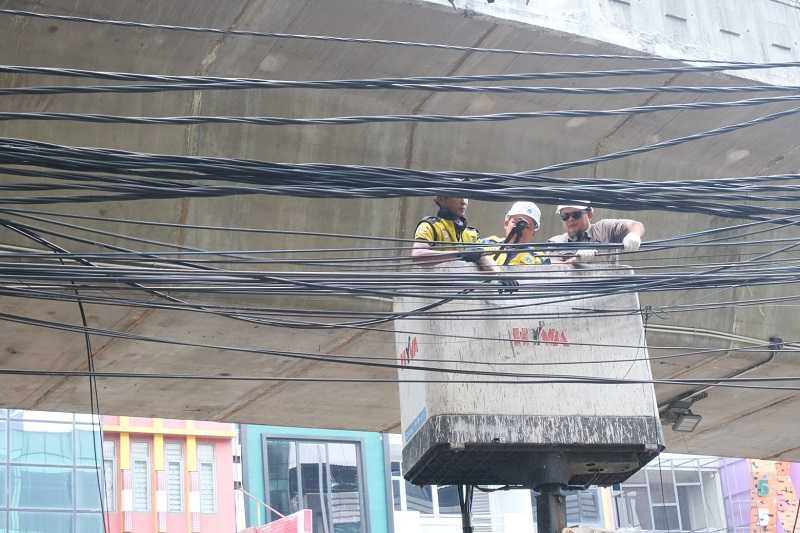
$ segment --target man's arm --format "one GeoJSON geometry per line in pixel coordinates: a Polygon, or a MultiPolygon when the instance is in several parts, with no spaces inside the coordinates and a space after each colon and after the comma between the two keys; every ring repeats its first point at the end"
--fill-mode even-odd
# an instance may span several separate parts
{"type": "Polygon", "coordinates": [[[645,232],[645,226],[641,222],[634,220],[625,219],[623,221],[628,231],[628,234],[633,233],[637,235],[640,239],[644,236],[645,232]]]}
{"type": "Polygon", "coordinates": [[[444,251],[434,250],[428,242],[422,241],[418,241],[414,243],[411,255],[415,263],[431,265],[435,265],[440,263],[452,261],[460,259],[461,252],[455,251],[444,251]]]}
{"type": "MultiPolygon", "coordinates": [[[[578,260],[575,253],[579,250],[566,250],[556,251],[551,249],[547,251],[550,255],[550,262],[554,265],[563,265],[567,264],[573,266],[578,260]]],[[[560,234],[551,237],[545,242],[550,243],[564,243],[568,242],[568,238],[567,234],[560,234]]]]}
{"type": "Polygon", "coordinates": [[[624,219],[619,221],[622,222],[626,230],[625,234],[620,241],[623,245],[625,252],[634,252],[639,250],[645,231],[644,225],[638,221],[628,219],[624,219]]]}
{"type": "MultiPolygon", "coordinates": [[[[444,251],[434,250],[429,243],[423,241],[419,241],[414,243],[412,251],[412,257],[416,263],[420,264],[433,265],[456,260],[462,260],[470,262],[475,262],[480,271],[491,272],[500,272],[500,270],[490,255],[480,255],[480,257],[476,257],[477,261],[473,261],[464,257],[464,252],[460,251],[444,251]]],[[[473,248],[472,254],[478,254],[481,250],[473,248]]]]}

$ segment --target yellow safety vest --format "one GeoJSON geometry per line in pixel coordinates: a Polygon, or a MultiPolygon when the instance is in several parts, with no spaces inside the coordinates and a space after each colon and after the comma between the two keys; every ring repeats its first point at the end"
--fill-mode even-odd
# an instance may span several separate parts
{"type": "Polygon", "coordinates": [[[498,265],[516,266],[521,265],[535,265],[550,264],[550,259],[538,251],[530,251],[526,250],[515,253],[513,249],[508,251],[500,251],[500,245],[503,245],[504,239],[496,236],[492,236],[487,238],[481,239],[481,243],[497,245],[487,249],[497,251],[493,258],[498,265]]]}
{"type": "Polygon", "coordinates": [[[440,245],[444,242],[463,243],[477,243],[479,239],[479,232],[475,227],[466,226],[466,220],[463,226],[457,225],[454,220],[443,218],[436,216],[431,216],[424,219],[418,223],[415,233],[415,239],[425,241],[429,241],[432,246],[440,245]]]}

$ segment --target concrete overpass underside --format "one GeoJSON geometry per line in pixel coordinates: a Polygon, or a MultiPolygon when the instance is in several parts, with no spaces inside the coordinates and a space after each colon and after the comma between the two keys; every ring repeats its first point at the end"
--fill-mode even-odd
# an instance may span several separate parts
{"type": "MultiPolygon", "coordinates": [[[[624,117],[522,120],[468,125],[388,124],[337,126],[135,126],[23,121],[0,123],[0,135],[78,146],[96,146],[148,152],[249,158],[292,163],[321,162],[454,170],[519,171],[654,142],[741,121],[788,107],[784,103],[754,108],[664,112],[624,117]]],[[[164,74],[196,74],[277,79],[328,79],[606,69],[653,66],[645,61],[519,57],[440,50],[182,33],[2,16],[1,63],[164,74]]],[[[633,53],[602,42],[407,0],[277,0],[80,2],[0,0],[0,7],[194,26],[312,34],[347,35],[503,48],[594,53],[633,53]]],[[[406,113],[476,114],[574,108],[606,109],[648,104],[733,99],[723,95],[631,95],[601,96],[433,94],[419,91],[373,91],[250,90],[144,95],[93,95],[2,97],[2,110],[88,112],[134,115],[260,115],[315,116],[406,113]]],[[[397,385],[99,379],[101,408],[110,414],[393,431],[399,428],[397,385]]],[[[183,223],[408,237],[420,218],[433,210],[430,199],[368,200],[310,200],[282,197],[241,196],[218,199],[167,200],[47,206],[51,211],[183,223]]],[[[312,331],[256,326],[213,315],[93,305],[87,305],[89,326],[193,342],[346,355],[391,355],[395,352],[391,335],[349,330],[312,331]]],[[[694,143],[563,173],[574,176],[668,179],[773,174],[798,171],[797,119],[787,119],[694,143]]],[[[665,428],[670,452],[800,460],[800,425],[791,423],[800,409],[800,393],[714,388],[694,409],[704,417],[696,432],[678,435],[665,428]]],[[[394,378],[393,370],[345,366],[255,354],[165,345],[94,336],[97,371],[394,378]]],[[[655,346],[734,347],[741,339],[765,343],[772,334],[794,342],[800,335],[794,307],[753,306],[649,317],[648,343],[655,346]]],[[[86,358],[82,335],[2,322],[2,368],[85,370],[86,358]]],[[[340,245],[327,239],[86,223],[106,230],[211,250],[316,248],[340,245]]],[[[6,408],[89,411],[86,378],[1,376],[0,403],[6,408]]],[[[762,350],[713,353],[652,362],[658,378],[730,376],[770,357],[762,350]]],[[[641,294],[644,305],[687,304],[792,294],[791,286],[641,294]]],[[[649,240],[730,224],[737,221],[699,215],[646,211],[635,214],[647,225],[649,240]]],[[[750,83],[726,74],[674,74],[606,80],[559,80],[563,86],[662,85],[732,85],[750,83]]],[[[75,304],[2,297],[0,312],[79,325],[75,304]]],[[[388,300],[307,300],[243,298],[236,302],[275,307],[390,310],[388,300]]],[[[646,257],[669,263],[724,262],[748,257],[753,248],[721,247],[710,260],[703,249],[678,249],[646,257]]],[[[470,220],[486,234],[498,233],[506,205],[476,201],[470,208],[470,220]]],[[[798,375],[795,354],[781,352],[775,359],[748,372],[747,376],[798,375]]],[[[2,74],[3,87],[64,83],[64,79],[2,74]]],[[[656,387],[660,403],[692,390],[686,386],[662,385],[656,387]]],[[[559,231],[560,223],[544,205],[542,239],[559,231]]],[[[36,247],[18,235],[2,229],[0,239],[3,245],[36,247]]],[[[92,247],[53,239],[74,252],[92,247]]],[[[120,238],[102,237],[103,242],[131,246],[120,238]]],[[[73,229],[72,234],[98,240],[99,236],[73,229]]],[[[621,214],[604,209],[601,217],[621,214]]]]}

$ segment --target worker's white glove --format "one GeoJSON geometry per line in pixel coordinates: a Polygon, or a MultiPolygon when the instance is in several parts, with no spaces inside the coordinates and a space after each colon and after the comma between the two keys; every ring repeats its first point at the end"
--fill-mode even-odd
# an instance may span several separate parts
{"type": "Polygon", "coordinates": [[[578,249],[575,253],[576,262],[586,262],[591,261],[594,257],[598,255],[598,249],[578,249]]]}
{"type": "Polygon", "coordinates": [[[625,252],[634,252],[640,249],[641,242],[641,238],[638,234],[634,233],[628,233],[624,238],[622,242],[625,252]]]}

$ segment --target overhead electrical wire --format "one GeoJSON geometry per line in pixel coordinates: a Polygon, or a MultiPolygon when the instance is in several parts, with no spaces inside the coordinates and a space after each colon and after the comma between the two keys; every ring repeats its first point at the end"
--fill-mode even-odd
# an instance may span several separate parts
{"type": "Polygon", "coordinates": [[[671,94],[701,94],[759,92],[800,92],[800,86],[794,85],[696,86],[689,86],[599,87],[519,86],[515,85],[499,86],[479,86],[421,83],[397,83],[374,87],[367,85],[349,85],[345,87],[338,87],[332,84],[303,87],[295,86],[284,87],[280,81],[262,80],[260,81],[232,81],[212,83],[198,83],[178,82],[172,83],[85,85],[57,85],[10,87],[0,87],[0,96],[92,94],[102,93],[107,94],[134,94],[189,91],[203,91],[271,89],[298,88],[315,90],[338,90],[342,89],[365,90],[395,90],[460,93],[515,94],[541,94],[594,95],[598,94],[611,95],[660,93],[671,94]]]}
{"type": "MultiPolygon", "coordinates": [[[[86,332],[95,335],[189,347],[220,349],[229,351],[269,355],[299,359],[310,359],[334,364],[383,368],[408,371],[421,371],[438,373],[513,378],[502,383],[525,383],[525,379],[532,383],[563,383],[612,385],[621,384],[662,383],[668,384],[730,386],[749,388],[745,383],[763,383],[800,381],[800,376],[732,378],[657,379],[649,380],[622,379],[591,376],[497,372],[439,367],[382,363],[352,359],[345,357],[322,357],[306,352],[293,352],[214,345],[132,334],[97,328],[87,328],[0,312],[0,320],[82,334],[86,332]]],[[[337,378],[288,378],[288,381],[337,381],[337,378]]],[[[22,373],[27,372],[57,375],[62,371],[16,370],[22,373]]],[[[284,380],[280,377],[254,377],[245,379],[257,381],[284,380]]],[[[397,382],[396,379],[385,381],[379,380],[357,379],[358,382],[397,382]]],[[[234,376],[215,376],[214,378],[237,380],[234,376]]],[[[428,378],[415,382],[429,382],[428,378]]],[[[100,377],[105,373],[94,372],[100,377]]]]}
{"type": "MultiPolygon", "coordinates": [[[[523,283],[517,294],[495,297],[496,287],[465,273],[426,273],[427,281],[405,273],[381,273],[380,268],[400,268],[419,264],[402,253],[408,246],[277,249],[208,250],[49,219],[27,210],[1,209],[3,226],[28,237],[51,251],[0,253],[0,294],[12,297],[78,303],[81,326],[0,312],[0,320],[85,336],[88,371],[0,368],[0,375],[89,378],[90,411],[100,413],[96,379],[179,380],[365,384],[410,383],[630,385],[652,384],[766,391],[800,391],[800,376],[643,379],[497,371],[495,367],[643,363],[732,352],[797,352],[798,343],[776,351],[767,343],[652,356],[642,355],[644,332],[633,357],[583,361],[468,361],[418,358],[410,365],[397,364],[395,356],[325,354],[195,343],[88,327],[83,303],[205,313],[277,327],[313,329],[338,328],[400,334],[402,329],[383,329],[375,326],[405,320],[485,320],[534,317],[520,301],[533,299],[549,304],[656,291],[681,291],[796,284],[800,279],[800,258],[773,258],[799,247],[798,238],[742,239],[797,225],[800,208],[778,204],[800,200],[798,174],[661,182],[634,180],[563,178],[543,174],[614,160],[725,134],[799,113],[799,107],[659,142],[515,173],[420,172],[389,168],[336,165],[292,165],[219,158],[196,158],[50,145],[15,139],[0,139],[0,172],[26,179],[16,183],[6,182],[0,190],[21,196],[0,199],[0,205],[26,205],[265,194],[328,198],[388,198],[442,194],[495,201],[530,196],[545,203],[589,199],[594,205],[633,210],[656,209],[743,218],[754,222],[648,242],[633,257],[654,252],[704,248],[770,246],[769,251],[726,263],[666,264],[640,268],[645,274],[617,275],[615,265],[585,281],[552,273],[514,273],[523,283]],[[93,360],[90,335],[129,340],[400,371],[400,378],[314,377],[96,371],[93,360]],[[172,294],[189,292],[209,296],[247,293],[256,296],[343,296],[363,298],[410,296],[440,300],[405,313],[342,310],[330,312],[224,306],[179,299],[172,294]],[[233,269],[223,265],[291,265],[303,268],[356,268],[369,262],[371,272],[287,272],[233,269]],[[142,252],[65,233],[86,232],[175,251],[142,252]],[[43,238],[43,234],[105,249],[71,252],[43,238]],[[502,302],[491,317],[468,305],[487,297],[502,302]],[[126,297],[134,290],[162,299],[156,302],[126,297]],[[16,221],[17,217],[64,229],[52,230],[16,221]],[[762,224],[766,226],[738,235],[718,235],[762,224]],[[314,317],[329,321],[351,319],[357,322],[313,322],[314,317]]],[[[798,67],[800,62],[768,63],[705,61],[714,65],[496,75],[294,81],[184,76],[160,76],[0,65],[0,72],[144,82],[153,84],[0,87],[0,95],[120,93],[124,94],[196,90],[293,89],[407,90],[500,94],[695,94],[757,92],[800,92],[800,86],[668,87],[612,87],[590,88],[450,85],[457,83],[585,78],[798,67]]],[[[114,124],[194,124],[321,125],[326,124],[491,122],[532,118],[616,116],[665,111],[743,107],[800,100],[792,94],[723,102],[690,102],[596,110],[586,109],[497,113],[482,115],[403,114],[326,117],[210,116],[131,116],[93,113],[0,112],[0,121],[37,120],[114,124]]],[[[427,48],[524,56],[659,60],[663,58],[601,54],[576,54],[483,48],[390,40],[212,29],[1,10],[1,14],[74,22],[204,33],[427,48]]],[[[571,308],[568,318],[687,312],[750,305],[779,304],[799,299],[796,295],[622,309],[571,308]]],[[[252,229],[254,233],[336,237],[333,233],[252,229]]],[[[220,228],[131,220],[154,226],[216,230],[220,228]]],[[[94,441],[101,514],[105,515],[97,446],[94,441]]],[[[602,255],[618,255],[619,247],[603,246],[602,255]]],[[[412,239],[378,238],[372,240],[408,244],[412,239]]],[[[533,245],[547,253],[571,248],[533,245]]],[[[479,339],[467,336],[432,334],[436,338],[479,339]]],[[[73,220],[111,219],[67,214],[73,220]]],[[[482,338],[502,343],[510,339],[482,338]]],[[[349,235],[359,240],[373,237],[349,235]]]]}
{"type": "MultiPolygon", "coordinates": [[[[115,223],[138,226],[146,226],[203,231],[219,231],[233,233],[246,233],[285,236],[296,236],[320,238],[330,238],[338,240],[359,240],[416,244],[417,239],[393,237],[381,235],[352,234],[284,229],[210,225],[102,216],[29,209],[0,208],[0,213],[23,215],[30,217],[35,215],[80,220],[115,223]]],[[[774,231],[772,224],[784,227],[800,224],[800,215],[786,217],[754,221],[706,229],[659,239],[647,240],[644,245],[656,245],[670,242],[681,241],[759,226],[769,226],[762,231],[774,231]]],[[[534,243],[535,247],[558,248],[560,243],[544,243],[534,243]]],[[[612,244],[594,243],[599,246],[618,246],[612,244]]],[[[438,244],[447,244],[447,241],[433,241],[438,244]]],[[[511,244],[507,245],[524,247],[526,245],[511,244]]],[[[746,236],[738,233],[734,237],[746,236]]],[[[569,243],[564,243],[565,246],[573,246],[569,243]]]]}
{"type": "MultiPolygon", "coordinates": [[[[307,197],[363,198],[436,195],[461,196],[495,201],[528,197],[547,202],[591,200],[594,205],[633,210],[654,209],[701,213],[740,218],[761,219],[772,216],[797,216],[800,208],[754,204],[779,203],[794,200],[799,174],[655,182],[613,179],[588,179],[492,173],[424,171],[384,167],[366,167],[355,165],[295,165],[246,160],[161,155],[82,147],[71,147],[7,138],[0,140],[0,168],[13,174],[20,171],[3,165],[44,167],[78,172],[103,172],[102,176],[82,175],[79,188],[102,193],[73,194],[64,196],[44,196],[4,197],[0,201],[3,205],[90,202],[152,198],[217,197],[238,194],[277,194],[307,197]],[[154,173],[182,179],[183,187],[166,186],[135,175],[154,173]],[[107,175],[122,170],[130,184],[108,184],[107,175]],[[217,187],[195,182],[210,179],[233,184],[217,187]],[[503,183],[524,180],[524,186],[503,183]],[[144,186],[132,185],[139,181],[150,184],[144,186]],[[753,193],[770,193],[763,197],[753,193]]],[[[6,191],[28,186],[5,185],[6,191]]],[[[51,177],[46,170],[38,170],[42,176],[51,177]]]]}
{"type": "Polygon", "coordinates": [[[347,36],[313,35],[262,31],[161,24],[132,21],[26,11],[28,10],[0,9],[0,14],[23,17],[79,23],[85,23],[123,27],[200,33],[221,34],[227,36],[263,37],[275,39],[311,40],[344,44],[370,44],[388,46],[430,48],[463,52],[472,52],[492,54],[544,57],[639,60],[646,61],[674,61],[716,63],[740,63],[735,61],[689,58],[667,58],[650,55],[601,54],[522,50],[467,46],[450,44],[417,42],[367,38],[347,36]]]}
{"type": "MultiPolygon", "coordinates": [[[[78,289],[73,286],[74,294],[84,331],[84,340],[87,358],[89,402],[92,428],[93,433],[98,431],[101,444],[103,441],[103,430],[99,394],[95,373],[94,354],[90,336],[88,332],[88,323],[83,301],[80,296],[78,289]]],[[[105,474],[104,469],[104,453],[102,446],[98,452],[97,439],[92,435],[92,445],[100,512],[103,523],[103,532],[108,533],[109,526],[106,514],[106,495],[103,480],[105,474]]],[[[55,252],[64,252],[65,250],[39,236],[11,226],[11,229],[37,243],[55,252]]],[[[63,258],[59,263],[64,264],[63,258]]]]}
{"type": "MultiPolygon", "coordinates": [[[[292,165],[219,158],[197,158],[62,146],[15,139],[0,139],[0,172],[28,178],[60,181],[5,183],[2,189],[27,195],[0,199],[6,205],[226,196],[236,194],[280,194],[310,197],[347,197],[360,198],[444,194],[498,200],[529,196],[536,189],[538,202],[591,199],[594,205],[630,209],[662,209],[758,220],[754,224],[795,226],[800,208],[746,204],[798,201],[797,174],[662,182],[604,179],[559,178],[540,174],[607,161],[730,132],[797,113],[797,107],[745,121],[657,143],[513,174],[410,171],[406,169],[336,165],[292,165]],[[44,196],[57,189],[70,192],[64,196],[44,196]],[[775,223],[774,215],[787,215],[775,223]]],[[[180,250],[176,252],[139,252],[9,220],[4,226],[35,236],[41,233],[118,250],[114,253],[68,252],[64,248],[52,254],[0,254],[19,263],[0,262],[0,290],[8,295],[69,301],[69,287],[75,287],[72,301],[116,305],[146,305],[140,301],[115,297],[98,298],[94,293],[144,291],[169,299],[152,308],[197,311],[288,327],[347,327],[372,331],[387,331],[360,324],[325,324],[286,320],[273,323],[260,321],[274,311],[247,310],[236,316],[227,308],[181,301],[161,291],[228,294],[383,297],[412,296],[469,301],[493,296],[497,288],[483,283],[503,276],[425,273],[427,280],[398,274],[246,271],[209,266],[217,262],[262,264],[292,261],[300,266],[357,264],[366,261],[385,262],[387,267],[405,266],[410,260],[402,256],[280,259],[259,259],[258,254],[378,253],[380,248],[209,251],[34,217],[39,222],[180,250]],[[118,263],[133,260],[134,268],[125,264],[95,265],[95,261],[118,263]]],[[[504,93],[543,93],[564,94],[796,92],[800,87],[624,87],[590,88],[528,87],[478,87],[445,85],[464,82],[584,78],[797,67],[800,62],[768,63],[718,62],[714,65],[615,70],[347,80],[293,81],[198,76],[160,76],[39,67],[0,66],[0,72],[117,80],[155,82],[159,85],[19,87],[0,89],[0,95],[260,88],[350,89],[386,89],[504,93]]],[[[639,253],[680,248],[790,244],[731,264],[698,264],[704,271],[695,273],[684,264],[662,273],[621,276],[600,274],[589,281],[554,274],[546,278],[536,273],[514,274],[525,282],[516,295],[498,298],[511,301],[535,298],[551,303],[637,292],[721,288],[800,282],[800,267],[794,259],[765,260],[795,249],[800,241],[791,238],[736,241],[732,236],[695,243],[653,242],[639,253]]],[[[522,118],[592,116],[759,105],[800,99],[791,95],[722,102],[696,102],[602,110],[562,110],[468,116],[448,115],[393,115],[319,118],[195,116],[179,117],[138,117],[77,113],[0,113],[0,120],[77,120],[94,122],[175,124],[225,122],[285,125],[411,121],[492,121],[522,118]]],[[[547,53],[353,38],[216,30],[0,10],[6,14],[136,27],[403,46],[417,46],[492,53],[621,59],[662,59],[643,56],[547,53]]],[[[381,321],[424,317],[435,320],[451,312],[450,319],[471,319],[476,311],[468,309],[441,310],[421,308],[403,316],[390,312],[367,319],[381,321]]],[[[11,315],[0,315],[3,320],[78,333],[117,336],[116,332],[88,328],[84,315],[83,328],[11,315]]],[[[740,383],[800,380],[788,377],[735,380],[653,380],[648,383],[757,387],[740,383]]],[[[681,312],[749,302],[739,301],[670,306],[681,312]]],[[[261,354],[315,359],[319,354],[262,350],[261,354]]],[[[527,304],[501,305],[502,316],[535,316],[515,311],[527,304]]],[[[463,372],[498,377],[543,377],[536,374],[463,372]]],[[[130,376],[94,372],[89,344],[89,378],[130,376]]],[[[271,234],[319,236],[336,234],[277,230],[271,234]]],[[[547,379],[565,379],[587,384],[586,376],[547,375],[547,379]]],[[[614,316],[610,310],[579,309],[588,316],[614,316]]],[[[360,365],[366,358],[343,356],[335,362],[360,365]]],[[[459,372],[455,369],[401,367],[406,370],[459,372]]],[[[29,211],[3,210],[7,214],[31,218],[29,211]]],[[[752,305],[791,300],[783,299],[753,299],[752,305]]],[[[706,353],[754,349],[747,347],[701,351],[706,353]]],[[[385,241],[407,242],[411,239],[377,238],[385,241]]],[[[151,340],[120,334],[120,339],[151,340]]],[[[254,380],[285,380],[279,375],[254,380]]],[[[699,354],[673,354],[658,357],[669,358],[699,354]]],[[[638,315],[642,308],[624,311],[638,315]]]]}
{"type": "Polygon", "coordinates": [[[333,80],[273,80],[258,78],[244,78],[209,76],[175,75],[162,75],[125,72],[102,71],[87,69],[0,64],[0,73],[55,76],[60,77],[167,83],[258,83],[275,88],[335,88],[342,89],[365,88],[390,88],[395,85],[412,84],[451,84],[464,83],[564,79],[581,79],[628,76],[661,75],[688,73],[752,70],[763,70],[800,67],[800,62],[771,62],[769,63],[729,63],[718,65],[686,66],[575,71],[541,72],[532,72],[496,74],[392,77],[333,80]]]}
{"type": "Polygon", "coordinates": [[[800,100],[800,95],[789,95],[754,98],[742,100],[719,102],[695,102],[634,106],[614,109],[595,110],[587,109],[510,112],[474,115],[412,114],[376,115],[366,115],[300,118],[269,116],[226,116],[218,115],[164,116],[128,116],[93,113],[37,112],[0,112],[0,121],[67,121],[103,124],[176,125],[199,124],[240,124],[274,126],[292,125],[297,126],[330,125],[346,125],[376,123],[404,123],[408,122],[431,123],[466,123],[495,122],[526,119],[562,117],[599,117],[642,114],[646,113],[677,110],[700,110],[739,107],[745,107],[800,100]]]}
{"type": "MultiPolygon", "coordinates": [[[[275,376],[256,376],[193,374],[126,372],[113,372],[103,371],[95,372],[64,370],[39,370],[8,368],[0,368],[0,375],[70,377],[87,377],[91,375],[101,378],[130,379],[226,381],[320,383],[390,384],[410,383],[471,384],[475,385],[486,384],[521,385],[555,384],[606,385],[676,384],[683,385],[709,385],[717,387],[749,390],[800,391],[800,386],[749,385],[745,383],[727,382],[723,379],[713,380],[635,380],[631,379],[599,381],[562,379],[516,380],[487,380],[483,379],[469,380],[436,379],[358,378],[275,376]]],[[[788,377],[786,378],[748,378],[736,381],[773,381],[782,382],[799,381],[800,377],[788,377]]]]}

